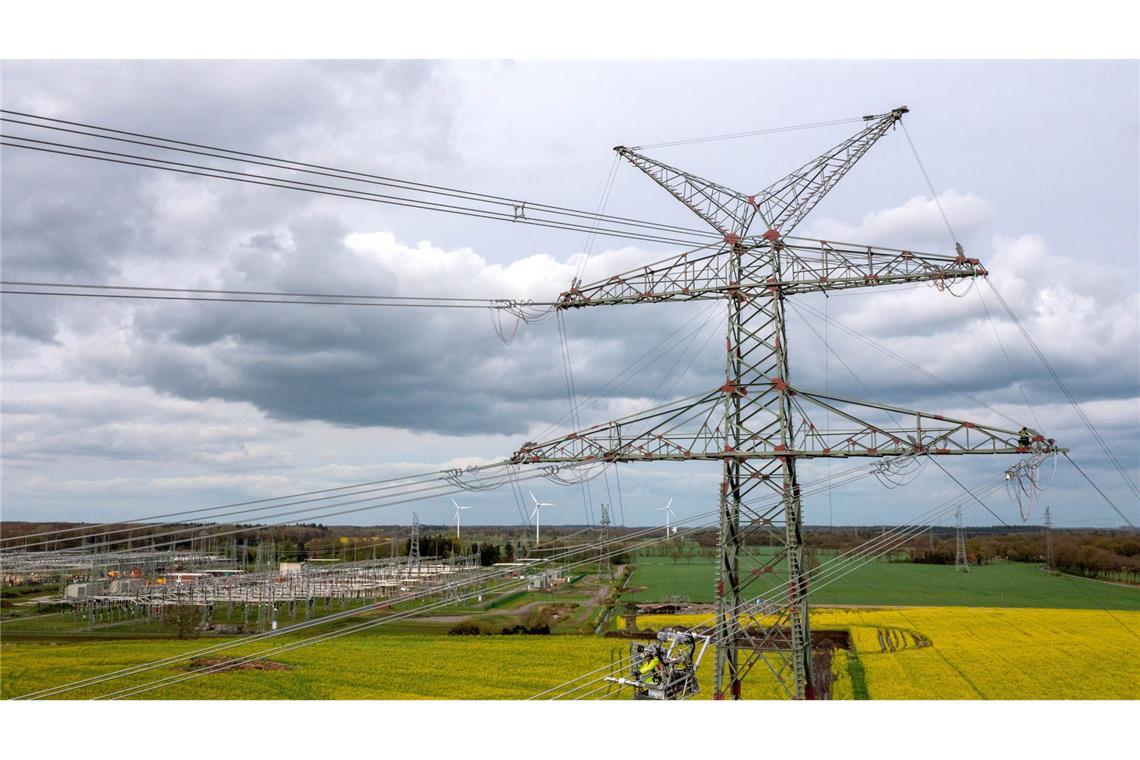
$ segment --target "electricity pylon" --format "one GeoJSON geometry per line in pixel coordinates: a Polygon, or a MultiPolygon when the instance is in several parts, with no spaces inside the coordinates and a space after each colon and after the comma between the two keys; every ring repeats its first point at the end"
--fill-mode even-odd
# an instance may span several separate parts
{"type": "Polygon", "coordinates": [[[962,510],[960,504],[955,511],[955,521],[956,525],[955,542],[955,566],[956,572],[969,572],[969,567],[962,522],[962,510]]]}
{"type": "Polygon", "coordinates": [[[746,195],[620,146],[615,149],[724,237],[717,249],[702,248],[585,286],[576,279],[559,298],[557,308],[720,299],[727,301],[726,382],[719,388],[546,442],[526,442],[512,457],[513,463],[719,460],[722,467],[719,507],[715,697],[741,698],[741,680],[761,661],[796,699],[813,697],[811,651],[807,604],[808,574],[804,565],[801,496],[796,470],[797,460],[815,457],[889,457],[903,455],[1025,454],[1057,451],[1053,443],[1036,434],[1029,446],[1019,446],[1017,432],[931,414],[805,390],[790,383],[784,299],[797,294],[921,282],[944,283],[988,274],[977,259],[967,258],[961,248],[951,256],[791,237],[790,233],[824,196],[907,111],[905,107],[866,118],[863,130],[756,194],[746,195]],[[760,624],[743,603],[742,591],[760,577],[779,578],[784,596],[774,623],[760,624]],[[783,549],[775,556],[756,556],[748,550],[748,536],[757,531],[768,532],[783,549]],[[844,420],[843,431],[822,430],[812,422],[808,411],[844,420]]]}
{"type": "MultiPolygon", "coordinates": [[[[606,504],[601,504],[601,517],[599,521],[600,530],[599,551],[599,563],[605,563],[607,578],[611,581],[613,580],[612,571],[612,565],[606,555],[606,547],[608,546],[609,528],[611,521],[608,508],[606,504]]],[[[599,575],[602,573],[599,568],[599,575]]]]}
{"type": "Polygon", "coordinates": [[[409,547],[409,551],[406,564],[406,571],[409,577],[414,573],[418,578],[421,568],[421,559],[419,545],[419,529],[418,514],[413,512],[413,519],[409,547]]]}
{"type": "Polygon", "coordinates": [[[1046,554],[1046,568],[1051,572],[1055,570],[1055,563],[1052,530],[1050,507],[1045,507],[1045,532],[1046,554]]]}

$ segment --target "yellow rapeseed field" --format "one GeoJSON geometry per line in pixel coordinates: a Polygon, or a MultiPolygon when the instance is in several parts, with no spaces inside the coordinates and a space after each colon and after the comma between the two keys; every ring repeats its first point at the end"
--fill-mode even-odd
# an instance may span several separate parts
{"type": "MultiPolygon", "coordinates": [[[[838,629],[850,631],[855,651],[864,668],[869,696],[873,699],[1140,699],[1140,612],[1122,611],[1005,608],[920,607],[880,609],[813,609],[812,625],[819,629],[838,629]]],[[[639,627],[689,626],[707,622],[708,615],[645,616],[638,619],[639,627]]],[[[839,678],[834,689],[837,697],[850,695],[852,685],[839,678]]]]}
{"type": "MultiPolygon", "coordinates": [[[[813,609],[814,627],[850,631],[870,699],[1140,699],[1140,612],[1083,610],[959,608],[813,609]]],[[[509,636],[367,635],[351,636],[270,657],[281,669],[216,673],[142,695],[154,699],[522,699],[597,668],[601,676],[612,658],[628,652],[628,641],[584,636],[509,636]]],[[[5,698],[206,646],[206,641],[121,641],[115,642],[35,643],[3,642],[0,660],[0,684],[5,698]]],[[[783,698],[782,689],[763,663],[756,665],[745,684],[746,698],[783,698]]],[[[857,691],[848,671],[848,654],[839,651],[833,661],[833,699],[851,699],[857,691]]],[[[641,616],[641,627],[690,626],[707,621],[709,616],[641,616]]],[[[714,656],[711,647],[699,672],[703,699],[711,698],[714,656]]],[[[121,687],[186,672],[166,667],[152,675],[136,676],[117,683],[121,687]]],[[[70,698],[87,698],[106,692],[94,689],[70,694],[70,698]]]]}

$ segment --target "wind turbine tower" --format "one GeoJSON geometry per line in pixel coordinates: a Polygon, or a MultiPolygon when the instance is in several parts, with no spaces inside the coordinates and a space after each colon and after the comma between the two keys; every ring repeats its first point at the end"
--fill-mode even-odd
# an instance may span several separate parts
{"type": "Polygon", "coordinates": [[[451,500],[456,509],[454,517],[456,528],[456,536],[457,542],[460,538],[460,514],[462,510],[470,509],[470,507],[458,505],[454,499],[451,500]]]}
{"type": "Polygon", "coordinates": [[[554,506],[554,504],[550,503],[539,502],[532,492],[528,491],[535,505],[534,511],[530,515],[535,518],[536,537],[535,544],[538,545],[540,541],[540,512],[542,507],[547,507],[554,506]]]}
{"type": "Polygon", "coordinates": [[[671,505],[673,498],[671,497],[665,506],[657,509],[657,511],[664,511],[666,519],[666,538],[670,537],[672,533],[675,529],[671,529],[671,517],[674,516],[673,510],[671,509],[671,505]]]}

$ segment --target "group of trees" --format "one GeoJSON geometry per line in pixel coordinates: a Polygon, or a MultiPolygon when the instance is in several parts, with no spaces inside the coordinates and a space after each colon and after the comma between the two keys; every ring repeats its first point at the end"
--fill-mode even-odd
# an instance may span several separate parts
{"type": "MultiPolygon", "coordinates": [[[[1140,583],[1140,533],[1133,531],[1091,531],[1055,530],[1053,534],[1054,568],[1063,572],[1094,578],[1140,583]]],[[[1041,563],[1046,562],[1046,537],[1042,529],[1009,533],[998,533],[969,537],[966,541],[968,560],[982,565],[995,558],[1024,562],[1041,563]]],[[[907,551],[913,561],[936,564],[953,564],[955,559],[955,545],[953,540],[938,540],[931,546],[911,546],[907,551]]]]}
{"type": "MultiPolygon", "coordinates": [[[[408,556],[409,542],[407,526],[379,527],[326,526],[314,523],[283,526],[255,527],[240,537],[210,538],[207,525],[199,535],[171,544],[169,538],[155,538],[159,546],[237,554],[237,561],[249,567],[255,560],[258,545],[272,544],[275,561],[300,561],[311,559],[363,560],[373,557],[408,556]]],[[[1140,583],[1140,533],[1132,530],[1057,529],[1053,535],[1055,565],[1060,571],[1091,577],[1140,583]]],[[[1045,562],[1045,536],[1041,526],[970,528],[967,549],[970,561],[981,565],[994,557],[1026,562],[1045,562]]],[[[527,554],[519,526],[502,528],[487,536],[492,539],[463,544],[439,527],[420,530],[419,549],[421,556],[453,556],[476,552],[483,566],[512,561],[527,554]]],[[[954,529],[939,525],[900,545],[896,560],[953,564],[955,554],[954,529]]],[[[843,552],[854,548],[894,526],[807,527],[806,543],[810,548],[843,552]]],[[[653,551],[672,558],[674,562],[686,562],[715,555],[718,538],[716,529],[709,527],[663,542],[653,551]]],[[[75,523],[2,522],[0,532],[5,538],[76,527],[75,523]]],[[[179,526],[163,525],[129,525],[131,541],[136,548],[150,546],[150,536],[179,526]]],[[[775,542],[765,531],[754,531],[745,536],[748,545],[759,546],[775,542]]],[[[83,546],[82,537],[34,546],[42,550],[83,546]]],[[[548,541],[555,546],[560,530],[575,533],[578,529],[551,526],[548,541]]],[[[632,528],[611,527],[611,539],[632,528]]],[[[616,565],[627,559],[624,555],[610,560],[616,565]]]]}

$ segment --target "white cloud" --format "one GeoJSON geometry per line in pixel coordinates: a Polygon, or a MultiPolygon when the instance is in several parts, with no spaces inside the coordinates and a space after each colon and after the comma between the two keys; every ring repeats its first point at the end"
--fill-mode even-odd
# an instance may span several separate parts
{"type": "MultiPolygon", "coordinates": [[[[915,196],[899,206],[870,212],[857,224],[824,218],[818,219],[808,225],[811,237],[834,241],[893,246],[914,247],[916,242],[937,241],[952,252],[952,246],[947,242],[948,234],[936,201],[928,196],[915,196]]],[[[990,221],[991,214],[990,205],[977,195],[949,190],[939,195],[938,199],[959,236],[967,237],[990,221]]]]}

